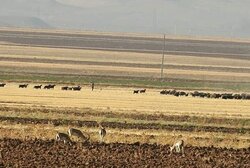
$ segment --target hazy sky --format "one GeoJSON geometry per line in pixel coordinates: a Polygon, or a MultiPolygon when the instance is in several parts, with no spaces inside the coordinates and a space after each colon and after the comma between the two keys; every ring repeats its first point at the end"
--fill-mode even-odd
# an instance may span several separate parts
{"type": "Polygon", "coordinates": [[[4,22],[2,18],[7,17],[12,18],[19,17],[17,20],[20,26],[20,17],[25,17],[23,22],[21,22],[21,27],[26,24],[37,27],[37,24],[44,27],[48,26],[56,28],[82,29],[103,31],[136,32],[162,33],[182,35],[209,36],[215,36],[238,37],[250,38],[250,13],[249,9],[250,4],[250,0],[0,0],[1,4],[0,9],[0,24],[8,24],[11,26],[16,22],[4,22]]]}

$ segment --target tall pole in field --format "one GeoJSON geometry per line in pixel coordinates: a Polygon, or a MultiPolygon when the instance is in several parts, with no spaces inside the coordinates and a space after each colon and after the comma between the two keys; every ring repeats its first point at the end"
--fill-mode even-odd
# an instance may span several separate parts
{"type": "Polygon", "coordinates": [[[161,70],[161,79],[163,79],[163,74],[164,64],[165,50],[165,33],[164,35],[163,42],[163,46],[162,57],[161,70]]]}

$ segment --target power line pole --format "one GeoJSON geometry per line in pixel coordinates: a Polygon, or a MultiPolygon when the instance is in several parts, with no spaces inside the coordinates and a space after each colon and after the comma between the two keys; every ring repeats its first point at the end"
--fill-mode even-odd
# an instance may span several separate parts
{"type": "Polygon", "coordinates": [[[163,42],[163,46],[162,57],[161,70],[161,79],[163,79],[163,74],[164,64],[165,50],[165,42],[166,44],[165,40],[166,42],[165,37],[165,33],[164,35],[163,42]]]}

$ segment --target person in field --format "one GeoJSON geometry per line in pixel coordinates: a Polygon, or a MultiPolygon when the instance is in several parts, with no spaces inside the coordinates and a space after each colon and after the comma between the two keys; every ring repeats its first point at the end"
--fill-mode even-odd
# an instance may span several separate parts
{"type": "Polygon", "coordinates": [[[92,82],[91,85],[92,91],[93,91],[95,86],[94,82],[92,82]]]}

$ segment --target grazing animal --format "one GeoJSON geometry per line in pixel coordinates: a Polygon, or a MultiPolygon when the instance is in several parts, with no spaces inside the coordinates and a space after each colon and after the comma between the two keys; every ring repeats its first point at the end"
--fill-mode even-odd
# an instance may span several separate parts
{"type": "Polygon", "coordinates": [[[41,89],[42,87],[42,85],[38,85],[34,86],[34,89],[41,89]]]}
{"type": "Polygon", "coordinates": [[[179,94],[179,96],[186,96],[187,95],[186,92],[182,91],[180,91],[179,94]]]}
{"type": "Polygon", "coordinates": [[[60,88],[62,89],[60,90],[68,90],[68,86],[64,86],[60,88]]]}
{"type": "Polygon", "coordinates": [[[174,149],[175,149],[177,153],[183,152],[181,153],[184,154],[184,141],[182,140],[178,140],[180,141],[177,141],[174,145],[170,147],[170,151],[171,155],[174,149]]]}
{"type": "Polygon", "coordinates": [[[221,94],[214,93],[212,94],[211,94],[210,98],[214,98],[217,99],[221,97],[221,94]]]}
{"type": "Polygon", "coordinates": [[[173,95],[177,97],[180,96],[180,92],[176,91],[173,95]]]}
{"type": "Polygon", "coordinates": [[[133,94],[138,94],[139,92],[139,90],[135,90],[134,89],[133,94]]]}
{"type": "Polygon", "coordinates": [[[224,93],[226,94],[222,94],[221,98],[224,99],[233,99],[233,95],[228,93],[224,93]]]}
{"type": "Polygon", "coordinates": [[[140,93],[145,93],[146,91],[146,89],[142,89],[144,90],[140,90],[140,93]]]}
{"type": "Polygon", "coordinates": [[[169,94],[172,95],[176,95],[174,94],[178,91],[174,90],[170,90],[169,94]]]}
{"type": "Polygon", "coordinates": [[[1,83],[0,86],[0,87],[4,87],[6,84],[5,83],[1,83]]]}
{"type": "Polygon", "coordinates": [[[243,93],[241,94],[242,98],[242,99],[249,100],[250,100],[250,94],[243,93]]]}
{"type": "Polygon", "coordinates": [[[65,143],[63,144],[70,143],[68,144],[72,145],[72,142],[68,134],[62,133],[57,133],[56,136],[56,140],[58,141],[62,141],[65,143]]]}
{"type": "Polygon", "coordinates": [[[68,90],[73,90],[73,87],[68,87],[67,91],[68,90]]]}
{"type": "Polygon", "coordinates": [[[100,141],[103,142],[105,135],[106,137],[106,132],[105,128],[100,125],[98,126],[100,126],[99,131],[100,141]]]}
{"type": "Polygon", "coordinates": [[[70,136],[75,136],[79,138],[84,142],[85,142],[89,141],[90,137],[89,134],[85,133],[87,136],[86,136],[82,133],[83,132],[79,130],[74,128],[70,128],[68,131],[69,136],[72,137],[70,136]]]}
{"type": "Polygon", "coordinates": [[[81,90],[81,86],[75,86],[77,87],[72,87],[74,91],[80,91],[81,90]]]}
{"type": "Polygon", "coordinates": [[[242,99],[242,96],[239,94],[235,94],[233,95],[234,99],[242,99]]]}
{"type": "Polygon", "coordinates": [[[161,92],[160,90],[160,94],[167,94],[167,91],[166,90],[162,90],[161,92]]]}
{"type": "Polygon", "coordinates": [[[28,84],[21,84],[20,83],[19,88],[27,88],[28,84]]]}
{"type": "Polygon", "coordinates": [[[192,97],[196,97],[200,96],[200,93],[197,91],[193,91],[195,92],[191,93],[192,97]]]}
{"type": "Polygon", "coordinates": [[[245,97],[245,99],[250,100],[250,94],[247,94],[245,97]]]}
{"type": "Polygon", "coordinates": [[[45,85],[44,88],[45,89],[55,89],[53,88],[57,85],[51,84],[47,84],[49,85],[45,85]]]}

